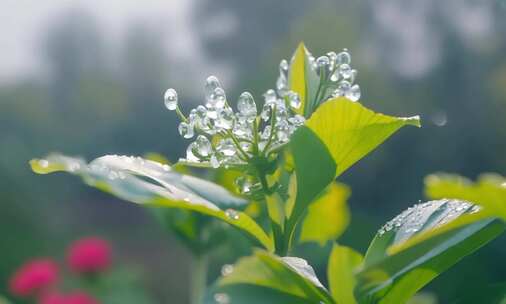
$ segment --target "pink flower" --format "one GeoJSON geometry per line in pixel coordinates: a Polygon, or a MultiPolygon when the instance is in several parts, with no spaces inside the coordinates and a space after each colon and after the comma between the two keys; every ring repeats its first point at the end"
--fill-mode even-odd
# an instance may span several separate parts
{"type": "Polygon", "coordinates": [[[58,266],[53,260],[45,258],[41,258],[32,260],[22,265],[11,277],[9,285],[11,293],[17,296],[24,297],[34,295],[47,289],[58,280],[58,266]]]}
{"type": "Polygon", "coordinates": [[[53,292],[45,295],[39,299],[38,304],[99,304],[99,302],[91,296],[83,292],[79,291],[75,291],[75,292],[64,294],[56,292],[53,292]]]}
{"type": "Polygon", "coordinates": [[[108,242],[98,237],[88,237],[75,241],[68,250],[67,257],[67,262],[71,270],[72,270],[78,273],[95,273],[103,271],[109,267],[111,262],[111,250],[108,242]]]}

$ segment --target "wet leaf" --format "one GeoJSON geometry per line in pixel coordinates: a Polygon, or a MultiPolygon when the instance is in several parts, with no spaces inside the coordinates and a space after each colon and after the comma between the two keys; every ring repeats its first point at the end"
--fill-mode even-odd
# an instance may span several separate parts
{"type": "Polygon", "coordinates": [[[30,163],[34,172],[41,174],[63,171],[81,176],[87,184],[112,194],[122,199],[139,204],[145,205],[185,209],[217,218],[239,229],[267,249],[272,250],[272,241],[258,224],[247,215],[234,209],[243,207],[247,202],[233,195],[219,185],[171,170],[170,166],[137,157],[109,155],[98,158],[87,164],[82,159],[53,154],[44,159],[34,159],[30,163]]]}

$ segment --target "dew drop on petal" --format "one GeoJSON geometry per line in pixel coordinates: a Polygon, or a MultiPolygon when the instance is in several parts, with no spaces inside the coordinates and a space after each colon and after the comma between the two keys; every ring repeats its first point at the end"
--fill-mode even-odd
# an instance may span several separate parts
{"type": "Polygon", "coordinates": [[[178,127],[178,130],[181,136],[187,139],[192,138],[194,135],[194,131],[193,126],[185,122],[181,122],[178,127]]]}
{"type": "Polygon", "coordinates": [[[171,110],[176,110],[178,101],[178,99],[177,92],[172,88],[168,88],[170,89],[167,89],[164,95],[164,102],[167,109],[173,111],[171,110]]]}
{"type": "Polygon", "coordinates": [[[239,112],[247,117],[252,116],[256,116],[257,114],[257,110],[255,102],[253,96],[248,92],[243,92],[239,97],[237,105],[239,112]]]}
{"type": "Polygon", "coordinates": [[[352,75],[352,70],[350,66],[351,65],[344,63],[346,64],[341,64],[339,67],[339,72],[342,76],[345,79],[349,79],[352,75]]]}
{"type": "Polygon", "coordinates": [[[277,99],[277,98],[276,94],[274,90],[270,89],[264,95],[265,101],[264,105],[270,105],[275,103],[277,99]]]}
{"type": "Polygon", "coordinates": [[[336,64],[340,65],[343,64],[350,64],[351,60],[351,57],[347,49],[344,49],[343,51],[337,54],[336,60],[336,64]]]}
{"type": "Polygon", "coordinates": [[[186,154],[186,160],[193,162],[199,162],[200,160],[199,158],[195,156],[194,151],[196,151],[196,144],[197,143],[193,142],[187,147],[186,154]]]}
{"type": "Polygon", "coordinates": [[[216,150],[225,156],[234,156],[236,153],[236,148],[232,139],[228,138],[224,139],[222,139],[219,143],[216,150]]]}
{"type": "Polygon", "coordinates": [[[231,108],[227,107],[219,111],[217,115],[217,118],[215,122],[216,127],[228,130],[232,128],[234,123],[235,117],[233,112],[231,108]]]}
{"type": "Polygon", "coordinates": [[[361,96],[361,91],[359,85],[355,84],[356,85],[351,86],[351,88],[345,92],[345,97],[354,102],[359,100],[361,96]]]}
{"type": "Polygon", "coordinates": [[[206,157],[210,155],[212,151],[212,147],[210,142],[207,137],[206,137],[203,135],[198,135],[195,141],[196,152],[200,155],[204,157],[206,157]]]}
{"type": "Polygon", "coordinates": [[[286,59],[284,59],[280,61],[280,63],[279,67],[280,71],[287,72],[289,68],[289,65],[286,59]]]}
{"type": "Polygon", "coordinates": [[[212,167],[216,169],[220,167],[220,163],[215,154],[214,154],[212,155],[211,155],[210,159],[210,163],[212,167]]]}
{"type": "Polygon", "coordinates": [[[330,64],[330,60],[329,57],[325,56],[320,56],[316,61],[318,68],[322,69],[326,69],[330,64]]]}
{"type": "Polygon", "coordinates": [[[299,109],[301,105],[301,100],[299,96],[296,92],[290,91],[288,94],[288,98],[290,106],[295,109],[299,109]]]}

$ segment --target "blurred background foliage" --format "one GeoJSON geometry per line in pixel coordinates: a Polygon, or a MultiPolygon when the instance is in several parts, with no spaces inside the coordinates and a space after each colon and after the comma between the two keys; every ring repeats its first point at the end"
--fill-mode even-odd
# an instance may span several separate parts
{"type": "MultiPolygon", "coordinates": [[[[454,0],[268,1],[201,0],[164,2],[152,0],[142,4],[134,1],[102,3],[97,1],[79,2],[51,1],[30,6],[29,1],[20,1],[5,19],[7,26],[0,31],[5,47],[0,63],[6,67],[0,78],[0,294],[6,294],[7,276],[24,260],[33,256],[57,255],[69,240],[85,234],[99,234],[116,242],[118,259],[143,269],[144,284],[159,302],[187,303],[189,253],[157,223],[150,212],[84,186],[76,179],[65,175],[42,178],[30,172],[27,160],[55,151],[92,158],[109,153],[139,155],[156,150],[175,162],[182,154],[187,144],[177,135],[175,115],[164,110],[161,93],[168,87],[177,87],[185,109],[203,100],[203,79],[212,72],[222,79],[232,103],[243,90],[251,91],[258,100],[264,91],[274,86],[279,60],[290,57],[299,41],[304,41],[316,56],[330,50],[350,49],[352,65],[359,70],[358,81],[362,89],[362,103],[374,110],[394,115],[422,115],[423,128],[403,130],[344,175],[341,181],[351,186],[352,223],[339,242],[363,251],[379,226],[408,206],[423,199],[423,177],[435,171],[455,172],[472,178],[483,172],[506,173],[506,4],[504,0],[454,0]],[[39,26],[31,27],[30,38],[15,35],[28,17],[16,18],[29,13],[47,16],[39,26]],[[36,68],[17,70],[17,61],[29,66],[37,61],[36,68]],[[32,51],[18,54],[12,42],[32,51]],[[116,14],[135,17],[118,19],[116,14]]],[[[506,280],[505,240],[504,236],[460,263],[424,289],[444,303],[467,290],[506,280]]],[[[311,244],[298,249],[297,254],[311,259],[322,278],[329,248],[311,244]]],[[[221,248],[213,253],[210,280],[217,276],[221,263],[232,262],[247,249],[232,251],[221,248]]],[[[246,243],[234,234],[228,237],[244,248],[246,243]]]]}

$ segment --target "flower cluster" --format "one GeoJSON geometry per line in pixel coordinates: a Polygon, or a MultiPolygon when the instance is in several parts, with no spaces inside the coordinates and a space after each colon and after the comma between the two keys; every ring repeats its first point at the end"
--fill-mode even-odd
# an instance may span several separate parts
{"type": "Polygon", "coordinates": [[[24,264],[15,272],[10,281],[10,290],[12,294],[21,297],[33,296],[39,293],[42,293],[53,286],[58,281],[58,266],[53,260],[46,258],[40,258],[38,259],[34,259],[24,264]]]}
{"type": "Polygon", "coordinates": [[[111,261],[111,251],[109,243],[100,238],[94,237],[87,237],[74,242],[68,251],[67,258],[67,262],[71,270],[77,273],[86,274],[93,274],[105,271],[109,268],[111,261]]]}
{"type": "MultiPolygon", "coordinates": [[[[10,279],[10,292],[17,297],[37,299],[37,303],[42,304],[98,304],[99,302],[89,295],[81,291],[62,292],[58,289],[60,280],[58,263],[52,259],[48,258],[38,258],[27,262],[23,265],[14,273],[10,279]]],[[[70,245],[67,251],[67,266],[75,273],[86,277],[91,274],[96,275],[107,270],[111,262],[111,250],[108,242],[98,237],[88,237],[76,241],[70,245]]]]}
{"type": "Polygon", "coordinates": [[[359,85],[354,83],[357,75],[357,70],[351,68],[351,56],[347,49],[343,49],[343,51],[336,53],[332,51],[316,59],[308,52],[308,56],[312,69],[317,72],[320,77],[320,82],[322,85],[323,95],[325,95],[325,91],[330,91],[330,97],[345,97],[352,101],[357,101],[361,98],[361,93],[359,85]]]}
{"type": "MultiPolygon", "coordinates": [[[[316,91],[303,109],[301,99],[298,94],[290,89],[289,81],[290,63],[284,59],[279,64],[279,75],[276,82],[276,89],[271,89],[264,93],[264,104],[259,108],[250,92],[243,92],[237,99],[237,112],[229,105],[225,91],[219,81],[215,76],[208,77],[205,84],[205,104],[192,109],[187,118],[179,108],[178,95],[174,88],[169,88],[164,95],[165,106],[168,110],[175,111],[181,120],[178,129],[181,136],[186,139],[196,138],[187,148],[184,162],[195,165],[210,166],[214,168],[239,166],[251,164],[253,159],[267,159],[275,157],[276,153],[288,142],[291,135],[296,129],[305,123],[305,117],[299,113],[308,115],[327,99],[344,96],[352,101],[357,101],[360,97],[360,87],[355,82],[357,71],[350,66],[351,56],[346,49],[338,53],[330,52],[316,59],[306,49],[306,57],[314,77],[318,79],[316,91]]],[[[236,181],[242,193],[247,193],[253,185],[248,179],[243,177],[236,181]]]]}
{"type": "MultiPolygon", "coordinates": [[[[206,103],[191,110],[189,116],[185,117],[180,110],[176,91],[172,89],[167,90],[164,97],[166,106],[169,110],[175,110],[181,119],[178,129],[181,136],[187,139],[197,137],[187,148],[186,161],[191,162],[207,162],[214,168],[238,165],[246,165],[253,156],[267,156],[288,141],[291,134],[304,123],[305,118],[294,111],[300,107],[301,102],[297,93],[289,91],[282,95],[273,90],[268,90],[264,95],[264,104],[259,114],[254,98],[249,92],[244,92],[238,97],[236,113],[227,101],[225,92],[216,76],[211,76],[206,79],[205,90],[206,103]]],[[[288,65],[285,60],[286,68],[282,69],[283,74],[288,72],[288,65]]]]}

